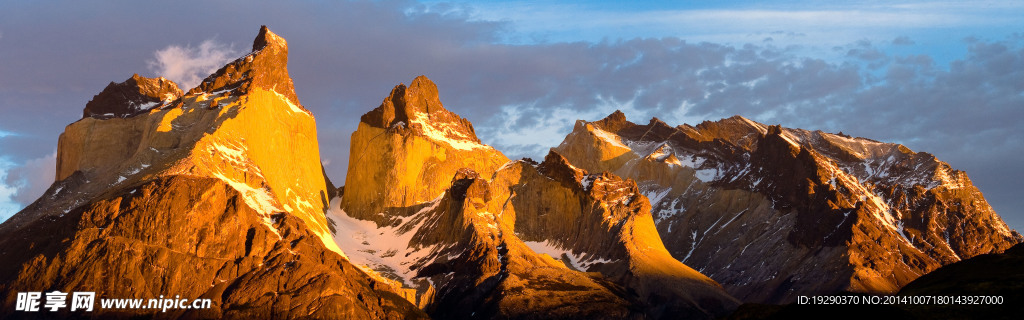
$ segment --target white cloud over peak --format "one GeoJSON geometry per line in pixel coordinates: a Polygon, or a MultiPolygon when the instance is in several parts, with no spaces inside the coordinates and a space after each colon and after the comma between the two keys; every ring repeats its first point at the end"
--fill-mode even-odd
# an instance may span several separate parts
{"type": "Polygon", "coordinates": [[[211,39],[202,42],[198,47],[174,45],[169,46],[154,53],[154,60],[147,61],[150,70],[158,75],[174,81],[183,90],[187,90],[196,86],[207,76],[240,54],[233,46],[219,43],[211,39]]]}

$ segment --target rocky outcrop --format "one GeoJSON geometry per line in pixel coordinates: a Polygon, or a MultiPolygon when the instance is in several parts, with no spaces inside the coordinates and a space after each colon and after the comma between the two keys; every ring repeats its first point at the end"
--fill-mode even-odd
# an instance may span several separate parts
{"type": "Polygon", "coordinates": [[[903,146],[821,132],[766,126],[738,116],[720,121],[673,127],[655,118],[646,125],[632,124],[619,111],[598,122],[578,121],[574,129],[556,150],[573,164],[587,170],[612,172],[638,181],[640,192],[651,198],[654,220],[669,252],[678,259],[709,275],[735,296],[747,302],[790,302],[797,295],[831,293],[843,290],[871,293],[891,293],[920,275],[963,258],[1003,250],[1022,240],[1020,235],[1006,226],[963,172],[957,171],[926,153],[915,153],[903,146]]]}
{"type": "MultiPolygon", "coordinates": [[[[314,118],[297,101],[285,68],[287,48],[285,41],[263,26],[251,53],[221,68],[198,87],[160,107],[124,117],[86,117],[68,126],[59,141],[56,182],[39,200],[0,226],[0,241],[14,249],[0,252],[5,263],[0,296],[9,307],[18,292],[58,289],[62,291],[95,291],[98,298],[158,298],[162,295],[213,300],[213,309],[179,310],[156,316],[174,318],[421,318],[426,316],[401,296],[401,290],[376,279],[348,262],[333,239],[325,215],[331,189],[321,167],[314,118]]],[[[145,310],[101,310],[93,314],[99,317],[146,317],[154,314],[145,310]]]]}
{"type": "Polygon", "coordinates": [[[87,103],[83,111],[83,117],[92,117],[105,119],[116,117],[130,117],[164,105],[182,96],[182,92],[175,83],[164,78],[146,78],[135,74],[122,83],[111,82],[106,88],[87,103]]]}

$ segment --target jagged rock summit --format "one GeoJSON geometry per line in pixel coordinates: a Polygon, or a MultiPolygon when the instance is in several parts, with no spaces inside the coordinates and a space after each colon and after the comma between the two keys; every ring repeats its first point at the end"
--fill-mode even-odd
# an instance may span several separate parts
{"type": "Polygon", "coordinates": [[[556,150],[573,164],[587,170],[612,172],[636,180],[642,193],[651,199],[654,219],[668,250],[678,259],[706,273],[744,302],[790,302],[798,295],[829,294],[844,290],[869,293],[892,293],[915,278],[940,266],[984,253],[999,252],[1023,240],[1021,235],[1007,227],[964,173],[953,169],[930,154],[912,151],[901,145],[820,132],[764,125],[739,116],[697,125],[671,126],[655,118],[645,125],[630,123],[619,111],[595,122],[580,121],[556,150]]]}
{"type": "Polygon", "coordinates": [[[375,127],[388,128],[396,125],[405,126],[414,131],[419,135],[436,139],[458,149],[467,149],[478,148],[481,143],[469,121],[444,108],[441,103],[436,85],[425,76],[421,75],[413,80],[408,87],[403,84],[397,85],[379,107],[361,117],[360,121],[375,127]]]}
{"type": "MultiPolygon", "coordinates": [[[[286,69],[287,42],[264,27],[254,42],[254,51],[226,65],[183,96],[169,80],[133,77],[124,83],[112,85],[90,102],[84,118],[69,125],[59,139],[56,181],[39,200],[0,225],[0,261],[0,297],[4,304],[0,317],[33,315],[12,312],[17,292],[46,290],[96,292],[97,298],[158,298],[162,296],[212,300],[212,309],[171,309],[157,315],[172,318],[335,318],[390,319],[422,318],[427,315],[401,297],[392,285],[378,281],[347,261],[333,239],[325,215],[331,192],[321,168],[314,117],[299,104],[286,69]],[[138,108],[138,102],[156,96],[162,100],[155,107],[138,108]],[[113,110],[116,117],[88,115],[113,110]]],[[[153,316],[148,310],[97,309],[91,316],[108,317],[153,316]]],[[[53,316],[82,316],[64,311],[53,316]]]]}
{"type": "Polygon", "coordinates": [[[294,90],[294,86],[287,69],[288,55],[288,48],[285,39],[271,32],[266,26],[262,26],[253,44],[253,49],[251,53],[224,66],[203,80],[197,87],[190,90],[188,94],[205,93],[214,93],[222,91],[230,91],[232,96],[247,94],[257,89],[282,95],[295,107],[308,113],[300,104],[294,90]]]}

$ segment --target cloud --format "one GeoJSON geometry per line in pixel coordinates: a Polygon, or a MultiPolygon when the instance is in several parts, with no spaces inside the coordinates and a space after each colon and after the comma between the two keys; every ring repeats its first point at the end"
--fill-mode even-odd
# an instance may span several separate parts
{"type": "Polygon", "coordinates": [[[915,42],[907,36],[898,36],[891,41],[892,45],[911,45],[915,44],[915,42]]]}
{"type": "Polygon", "coordinates": [[[228,62],[238,57],[241,53],[234,49],[233,45],[220,44],[211,38],[202,42],[198,47],[174,45],[170,45],[154,53],[154,59],[146,61],[150,71],[173,81],[186,91],[196,86],[207,76],[228,62]]]}
{"type": "Polygon", "coordinates": [[[54,181],[56,164],[56,151],[46,156],[39,158],[31,159],[20,165],[7,167],[0,189],[5,189],[10,200],[23,206],[32,203],[45,192],[54,181]]]}
{"type": "MultiPolygon", "coordinates": [[[[14,202],[12,198],[17,189],[17,188],[0,183],[0,222],[4,221],[21,209],[23,205],[14,202]]],[[[0,182],[5,180],[10,163],[0,158],[0,182]]]]}
{"type": "Polygon", "coordinates": [[[859,41],[842,46],[845,60],[834,61],[804,56],[799,52],[766,44],[737,47],[710,43],[692,43],[672,38],[631,40],[591,44],[561,43],[526,46],[495,45],[457,50],[458,65],[442,60],[438,66],[448,66],[436,74],[443,101],[448,107],[475,122],[480,138],[512,157],[539,157],[569,132],[575,119],[598,120],[617,108],[625,109],[632,121],[644,123],[653,115],[673,124],[714,120],[738,114],[771,124],[849,134],[908,145],[912,149],[935,154],[956,168],[967,171],[993,204],[1013,225],[1022,225],[1024,218],[1012,210],[1024,204],[1015,198],[1010,177],[1024,177],[1024,169],[1016,165],[998,165],[993,159],[1011,159],[1024,151],[1024,80],[1024,39],[1011,37],[1004,40],[975,40],[967,45],[965,54],[946,66],[937,64],[931,56],[918,54],[903,55],[890,53],[870,41],[859,41]]]}

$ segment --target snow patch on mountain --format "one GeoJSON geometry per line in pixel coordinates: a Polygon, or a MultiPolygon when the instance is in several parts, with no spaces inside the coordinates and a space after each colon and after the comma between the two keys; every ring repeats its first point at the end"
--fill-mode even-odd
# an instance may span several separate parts
{"type": "Polygon", "coordinates": [[[410,120],[411,123],[420,124],[425,135],[432,140],[445,143],[456,149],[469,151],[476,149],[491,149],[491,147],[474,141],[465,133],[457,129],[451,123],[435,123],[431,121],[425,113],[416,112],[410,120]]]}
{"type": "Polygon", "coordinates": [[[573,253],[572,251],[562,247],[557,244],[553,243],[549,240],[543,241],[523,241],[530,249],[539,254],[545,254],[556,260],[562,261],[566,266],[576,270],[587,271],[593,266],[600,264],[611,262],[613,260],[601,258],[591,255],[573,253]]]}
{"type": "MultiPolygon", "coordinates": [[[[326,216],[335,223],[334,240],[352,263],[392,279],[400,281],[407,286],[413,286],[412,280],[416,274],[410,267],[427,257],[436,250],[434,246],[415,248],[410,248],[410,244],[414,236],[422,226],[424,220],[420,219],[419,224],[411,227],[404,226],[405,221],[409,221],[410,217],[403,218],[403,222],[395,226],[388,226],[378,227],[375,222],[353,218],[340,208],[341,198],[337,197],[331,200],[326,216]]],[[[436,209],[440,202],[442,196],[438,196],[426,207],[420,210],[416,215],[436,209]]]]}
{"type": "Polygon", "coordinates": [[[260,213],[263,217],[263,223],[275,234],[280,238],[282,237],[273,225],[271,218],[272,214],[283,211],[277,205],[277,201],[269,191],[265,188],[253,188],[247,184],[230,179],[219,172],[211,172],[215,177],[226,183],[240,193],[244,202],[251,208],[260,213]]]}

